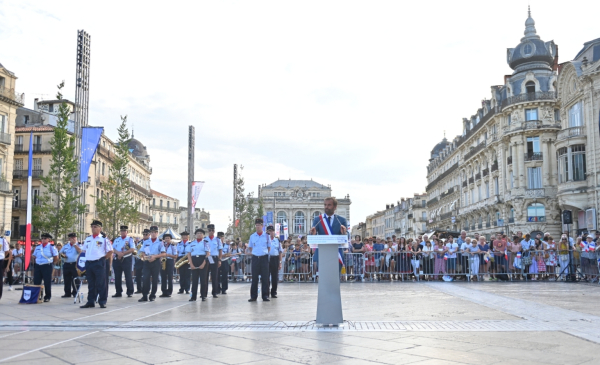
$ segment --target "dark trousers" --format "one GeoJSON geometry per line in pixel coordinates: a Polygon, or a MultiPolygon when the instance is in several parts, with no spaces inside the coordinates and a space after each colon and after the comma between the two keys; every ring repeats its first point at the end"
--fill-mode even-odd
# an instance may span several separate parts
{"type": "Polygon", "coordinates": [[[105,279],[106,283],[105,288],[105,295],[107,299],[108,297],[109,286],[110,280],[111,264],[111,260],[107,260],[105,264],[105,279]]]}
{"type": "MultiPolygon", "coordinates": [[[[7,283],[11,286],[12,286],[14,282],[12,270],[14,268],[10,267],[6,273],[7,279],[7,283]]],[[[4,269],[6,269],[8,265],[8,260],[4,259],[6,260],[0,260],[0,267],[4,269]]],[[[14,263],[11,263],[11,267],[12,265],[14,263]]],[[[0,296],[1,298],[1,294],[0,296]]]]}
{"type": "Polygon", "coordinates": [[[44,299],[51,299],[51,282],[52,278],[53,264],[45,264],[41,265],[35,264],[34,267],[34,285],[41,285],[43,279],[44,285],[44,299]]]}
{"type": "Polygon", "coordinates": [[[75,284],[74,278],[78,277],[76,262],[72,262],[70,263],[64,263],[63,266],[64,291],[64,295],[69,296],[75,296],[77,292],[77,288],[79,285],[79,278],[75,284]]]}
{"type": "Polygon", "coordinates": [[[181,266],[178,270],[179,270],[180,284],[180,288],[179,292],[183,292],[184,291],[189,292],[190,288],[190,281],[191,273],[189,263],[181,266]]]}
{"type": "Polygon", "coordinates": [[[143,298],[155,298],[158,287],[158,278],[160,274],[161,264],[161,259],[157,259],[152,262],[148,261],[144,261],[143,276],[143,298]],[[150,285],[152,285],[151,291],[150,289],[150,285]],[[151,294],[148,296],[149,292],[151,294]]]}
{"type": "Polygon", "coordinates": [[[258,299],[258,288],[259,274],[261,278],[261,295],[263,299],[268,298],[269,294],[269,259],[268,255],[258,256],[252,255],[252,274],[251,295],[251,299],[258,299]]]}
{"type": "Polygon", "coordinates": [[[122,276],[124,272],[127,292],[125,294],[130,295],[134,294],[134,289],[132,275],[132,256],[123,258],[122,260],[117,259],[113,260],[113,268],[115,275],[115,284],[116,294],[121,295],[123,291],[122,284],[122,276]]]}
{"type": "Polygon", "coordinates": [[[277,291],[279,271],[279,264],[280,262],[279,255],[275,256],[269,256],[269,272],[271,288],[271,295],[277,295],[277,291]]]}
{"type": "Polygon", "coordinates": [[[219,269],[219,280],[220,286],[219,288],[221,293],[225,292],[228,288],[228,278],[230,270],[230,265],[227,259],[226,261],[222,261],[221,266],[219,269]]]}
{"type": "Polygon", "coordinates": [[[135,265],[134,270],[135,268],[135,273],[136,291],[141,292],[142,292],[143,282],[143,261],[140,259],[135,258],[135,265]]]}
{"type": "Polygon", "coordinates": [[[219,268],[218,264],[220,260],[218,256],[212,256],[214,262],[213,264],[209,264],[209,270],[210,274],[212,286],[212,295],[216,295],[220,293],[219,288],[219,268]]]}
{"type": "MultiPolygon", "coordinates": [[[[3,290],[4,274],[4,270],[2,270],[2,272],[0,284],[0,300],[2,297],[3,290]]],[[[1,259],[0,260],[0,267],[4,267],[4,258],[3,258],[1,259]]]]}
{"type": "Polygon", "coordinates": [[[191,277],[191,289],[192,295],[191,299],[197,299],[198,283],[200,279],[200,294],[202,298],[207,297],[208,287],[208,271],[209,263],[205,256],[204,255],[197,257],[192,255],[192,261],[196,269],[190,271],[192,272],[191,277]],[[204,269],[198,269],[204,261],[205,262],[204,269]]]}
{"type": "Polygon", "coordinates": [[[87,304],[94,305],[97,297],[98,297],[98,304],[106,304],[107,300],[106,279],[106,267],[108,264],[106,259],[104,257],[98,260],[92,261],[87,260],[85,265],[86,271],[86,276],[88,283],[88,293],[87,304]]]}
{"type": "Polygon", "coordinates": [[[174,259],[166,259],[166,263],[165,270],[161,270],[160,274],[161,276],[161,288],[162,294],[167,295],[172,295],[173,289],[173,283],[174,263],[174,259]]]}

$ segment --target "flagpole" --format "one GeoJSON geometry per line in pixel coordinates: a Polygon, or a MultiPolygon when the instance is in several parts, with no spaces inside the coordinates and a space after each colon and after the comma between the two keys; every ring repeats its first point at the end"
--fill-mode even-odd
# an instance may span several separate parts
{"type": "Polygon", "coordinates": [[[25,258],[24,262],[25,264],[25,268],[23,278],[23,288],[25,284],[25,274],[28,270],[30,264],[31,256],[31,233],[32,211],[32,172],[33,150],[33,129],[30,134],[29,146],[28,169],[27,203],[26,224],[26,237],[25,258]]]}

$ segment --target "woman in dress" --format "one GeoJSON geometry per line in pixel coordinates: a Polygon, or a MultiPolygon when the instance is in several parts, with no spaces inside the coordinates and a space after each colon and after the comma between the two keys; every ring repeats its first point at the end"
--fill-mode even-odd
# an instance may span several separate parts
{"type": "Polygon", "coordinates": [[[512,240],[510,247],[511,256],[512,260],[512,266],[511,275],[515,275],[514,276],[516,280],[521,280],[522,268],[522,258],[518,256],[522,256],[522,246],[520,242],[520,238],[515,235],[512,240]]]}
{"type": "MultiPolygon", "coordinates": [[[[440,239],[435,240],[436,243],[434,248],[435,256],[434,276],[434,280],[439,278],[438,276],[441,272],[445,277],[446,271],[446,260],[444,259],[447,252],[447,248],[440,239]]],[[[440,277],[440,280],[443,280],[443,277],[440,277]]]]}
{"type": "Polygon", "coordinates": [[[567,236],[563,235],[558,245],[558,256],[560,268],[559,276],[563,281],[566,280],[567,274],[569,274],[569,270],[568,266],[569,262],[569,242],[567,236]]]}
{"type": "Polygon", "coordinates": [[[546,267],[550,281],[556,281],[555,268],[557,264],[556,249],[558,247],[550,235],[545,245],[545,250],[547,251],[546,258],[546,267]]]}
{"type": "Polygon", "coordinates": [[[476,241],[472,240],[470,245],[466,249],[464,254],[468,255],[469,258],[470,274],[472,276],[471,280],[480,281],[479,276],[479,266],[480,268],[479,259],[480,250],[476,241]]]}
{"type": "MultiPolygon", "coordinates": [[[[398,258],[399,252],[401,245],[395,242],[391,242],[388,246],[388,251],[386,256],[386,260],[388,263],[389,270],[393,275],[393,279],[396,280],[398,271],[398,258]]],[[[405,237],[400,237],[399,242],[404,242],[404,246],[406,241],[405,237]]]]}
{"type": "Polygon", "coordinates": [[[408,240],[408,244],[411,248],[411,265],[413,269],[413,281],[420,280],[419,272],[422,248],[422,246],[417,242],[411,238],[408,240]]]}
{"type": "Polygon", "coordinates": [[[537,246],[542,244],[541,243],[540,239],[536,238],[535,237],[534,244],[535,245],[530,246],[529,251],[530,251],[529,255],[531,258],[531,264],[529,268],[529,271],[530,277],[532,281],[536,281],[537,279],[537,274],[539,273],[538,268],[538,253],[536,248],[537,246]]]}
{"type": "Polygon", "coordinates": [[[364,255],[366,276],[371,280],[373,280],[373,274],[375,266],[375,260],[373,254],[373,248],[371,243],[371,239],[367,239],[365,240],[364,255]]]}
{"type": "Polygon", "coordinates": [[[426,280],[431,281],[434,267],[434,256],[432,242],[427,240],[424,247],[422,248],[423,266],[424,275],[426,276],[426,280]]]}

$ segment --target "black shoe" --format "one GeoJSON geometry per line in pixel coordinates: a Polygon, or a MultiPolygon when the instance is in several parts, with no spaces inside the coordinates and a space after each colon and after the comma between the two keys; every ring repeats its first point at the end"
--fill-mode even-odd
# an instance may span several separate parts
{"type": "Polygon", "coordinates": [[[96,306],[93,304],[87,303],[84,305],[79,307],[82,308],[93,308],[96,306]]]}
{"type": "Polygon", "coordinates": [[[156,298],[154,297],[150,297],[149,300],[149,301],[153,302],[151,301],[155,301],[156,298]]]}
{"type": "Polygon", "coordinates": [[[269,301],[271,300],[267,297],[266,297],[261,300],[265,301],[269,301]]]}
{"type": "Polygon", "coordinates": [[[226,295],[227,294],[226,291],[222,291],[221,293],[222,295],[226,295]]]}
{"type": "Polygon", "coordinates": [[[180,290],[176,293],[179,294],[183,294],[184,291],[182,290],[180,290]]]}
{"type": "Polygon", "coordinates": [[[149,300],[147,298],[143,297],[137,301],[140,302],[146,302],[149,300]]]}
{"type": "Polygon", "coordinates": [[[127,294],[127,297],[130,298],[132,297],[132,294],[127,294]]]}
{"type": "Polygon", "coordinates": [[[45,297],[44,302],[49,302],[50,300],[50,298],[46,298],[45,297]]]}
{"type": "Polygon", "coordinates": [[[165,294],[161,294],[159,297],[163,298],[167,297],[171,297],[169,295],[165,294]]]}
{"type": "Polygon", "coordinates": [[[142,294],[144,293],[140,290],[139,290],[134,293],[135,294],[142,294]]]}
{"type": "Polygon", "coordinates": [[[254,299],[252,298],[247,301],[249,302],[256,302],[257,300],[255,297],[254,299]]]}
{"type": "Polygon", "coordinates": [[[203,302],[206,301],[206,297],[202,297],[201,299],[203,302]]]}
{"type": "Polygon", "coordinates": [[[190,298],[189,301],[192,302],[190,301],[195,301],[198,299],[194,298],[190,298]]]}
{"type": "Polygon", "coordinates": [[[213,298],[218,298],[218,296],[217,295],[213,295],[213,298]]]}
{"type": "Polygon", "coordinates": [[[100,306],[100,308],[106,308],[106,304],[99,304],[100,306]]]}
{"type": "Polygon", "coordinates": [[[122,297],[122,294],[116,294],[111,297],[114,298],[122,297]]]}
{"type": "Polygon", "coordinates": [[[277,298],[277,295],[273,295],[272,293],[271,298],[277,298]]]}
{"type": "Polygon", "coordinates": [[[64,295],[62,296],[60,297],[62,298],[71,298],[71,295],[64,295]]]}
{"type": "Polygon", "coordinates": [[[190,294],[190,292],[189,291],[185,291],[185,294],[190,294]]]}

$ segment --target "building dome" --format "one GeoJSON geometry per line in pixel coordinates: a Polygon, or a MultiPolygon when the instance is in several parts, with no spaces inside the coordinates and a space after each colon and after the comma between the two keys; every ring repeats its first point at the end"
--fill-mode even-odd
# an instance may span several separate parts
{"type": "Polygon", "coordinates": [[[128,144],[128,148],[132,154],[136,157],[138,157],[144,159],[148,157],[148,154],[146,148],[139,140],[133,138],[129,140],[128,144]]]}
{"type": "Polygon", "coordinates": [[[507,49],[507,61],[510,67],[515,70],[515,74],[524,71],[539,69],[548,70],[552,70],[552,68],[557,51],[556,46],[553,41],[545,42],[537,35],[535,27],[535,22],[531,16],[530,10],[525,25],[524,36],[519,44],[514,48],[507,49]]]}
{"type": "Polygon", "coordinates": [[[435,146],[434,147],[431,151],[431,158],[433,159],[439,156],[440,152],[444,150],[449,143],[447,139],[444,137],[442,141],[435,146]]]}

